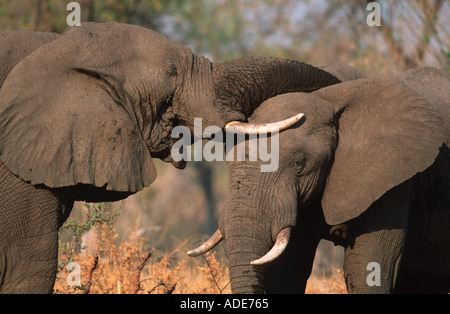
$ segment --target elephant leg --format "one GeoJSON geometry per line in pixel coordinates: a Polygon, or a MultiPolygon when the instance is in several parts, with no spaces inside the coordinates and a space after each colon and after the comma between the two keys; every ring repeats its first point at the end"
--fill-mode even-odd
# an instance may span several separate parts
{"type": "Polygon", "coordinates": [[[344,255],[344,274],[347,287],[349,293],[392,293],[395,286],[396,280],[400,267],[406,236],[409,200],[410,183],[406,182],[391,190],[378,200],[364,213],[350,223],[351,241],[347,244],[344,255]]]}
{"type": "Polygon", "coordinates": [[[58,228],[69,213],[73,202],[64,202],[50,190],[31,185],[14,176],[5,166],[0,163],[0,293],[52,293],[57,269],[58,237],[58,228]]]}
{"type": "Polygon", "coordinates": [[[58,249],[57,236],[57,231],[52,231],[46,235],[33,236],[27,235],[23,238],[15,241],[2,250],[1,254],[3,262],[2,269],[3,274],[0,292],[5,294],[18,293],[52,293],[57,269],[57,253],[58,249]]]}
{"type": "Polygon", "coordinates": [[[450,207],[447,203],[447,210],[426,212],[420,209],[410,213],[410,226],[414,227],[412,231],[408,233],[402,265],[399,276],[398,282],[395,288],[395,293],[442,293],[446,294],[450,292],[450,230],[448,227],[450,224],[450,207]]]}
{"type": "Polygon", "coordinates": [[[395,293],[450,293],[450,193],[450,150],[446,147],[442,147],[440,153],[432,166],[422,173],[415,176],[412,181],[414,190],[409,217],[409,229],[405,246],[405,252],[395,293]]]}

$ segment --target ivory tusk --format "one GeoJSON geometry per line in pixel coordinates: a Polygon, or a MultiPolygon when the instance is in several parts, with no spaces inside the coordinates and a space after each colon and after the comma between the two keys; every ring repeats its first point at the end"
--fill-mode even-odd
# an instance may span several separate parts
{"type": "Polygon", "coordinates": [[[220,231],[221,230],[217,230],[207,241],[197,248],[189,251],[187,253],[189,256],[194,257],[204,254],[212,249],[223,240],[223,237],[220,231]]]}
{"type": "Polygon", "coordinates": [[[283,130],[291,126],[300,120],[304,115],[302,112],[292,117],[278,122],[261,124],[256,124],[246,123],[238,121],[234,121],[227,123],[224,129],[226,132],[235,133],[258,134],[267,134],[269,133],[283,130]]]}
{"type": "Polygon", "coordinates": [[[283,253],[287,246],[289,241],[291,231],[291,227],[287,227],[283,229],[278,233],[278,234],[274,245],[268,253],[267,253],[262,257],[258,259],[251,262],[252,265],[263,265],[270,262],[275,260],[277,258],[283,253]]]}

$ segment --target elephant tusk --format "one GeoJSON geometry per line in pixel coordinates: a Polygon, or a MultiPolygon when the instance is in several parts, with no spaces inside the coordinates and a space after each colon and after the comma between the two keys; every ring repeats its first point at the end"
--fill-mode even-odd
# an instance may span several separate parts
{"type": "Polygon", "coordinates": [[[189,256],[194,257],[205,254],[206,253],[212,249],[223,240],[223,237],[220,231],[221,230],[217,230],[207,241],[197,248],[189,251],[187,253],[189,256]]]}
{"type": "Polygon", "coordinates": [[[283,130],[291,126],[300,120],[304,115],[302,112],[292,117],[278,122],[261,124],[256,124],[246,123],[238,121],[234,121],[227,123],[224,129],[226,132],[235,133],[258,134],[267,134],[269,133],[283,130]]]}
{"type": "Polygon", "coordinates": [[[278,234],[274,245],[270,251],[262,257],[258,259],[251,262],[252,265],[263,265],[272,261],[273,261],[277,258],[283,253],[286,248],[288,244],[291,232],[291,227],[287,227],[283,229],[282,229],[278,234]]]}

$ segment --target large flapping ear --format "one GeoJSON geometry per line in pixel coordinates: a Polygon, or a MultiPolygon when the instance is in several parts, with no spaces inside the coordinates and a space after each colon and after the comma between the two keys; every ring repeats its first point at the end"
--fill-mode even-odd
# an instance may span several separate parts
{"type": "Polygon", "coordinates": [[[338,142],[333,162],[325,188],[322,203],[325,218],[328,224],[336,225],[356,217],[362,213],[375,201],[389,190],[429,167],[434,161],[443,142],[444,134],[444,121],[429,103],[417,93],[400,81],[388,79],[375,79],[369,78],[328,87],[314,93],[333,104],[338,118],[338,142]]]}
{"type": "MultiPolygon", "coordinates": [[[[23,180],[53,188],[87,184],[113,191],[136,192],[149,185],[156,177],[156,172],[148,149],[143,140],[132,106],[121,88],[122,83],[108,73],[108,67],[93,67],[96,56],[89,56],[88,52],[93,51],[98,54],[106,53],[102,47],[94,47],[88,51],[87,45],[97,45],[98,34],[78,28],[37,50],[18,64],[6,79],[0,92],[0,158],[11,171],[23,180]],[[87,67],[85,61],[90,63],[87,67]]],[[[118,66],[118,60],[108,59],[107,63],[113,68],[118,66]]]]}
{"type": "Polygon", "coordinates": [[[396,79],[400,80],[422,96],[423,98],[427,99],[434,108],[439,111],[439,112],[443,118],[446,125],[446,129],[445,133],[447,136],[444,140],[446,145],[450,147],[450,72],[429,66],[421,66],[409,70],[396,77],[396,79]]]}

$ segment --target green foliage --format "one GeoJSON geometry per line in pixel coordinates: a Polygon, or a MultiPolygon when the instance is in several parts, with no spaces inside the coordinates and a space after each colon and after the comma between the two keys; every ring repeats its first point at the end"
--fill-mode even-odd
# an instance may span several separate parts
{"type": "MultiPolygon", "coordinates": [[[[18,29],[55,32],[61,33],[67,27],[66,20],[67,16],[70,12],[66,10],[66,6],[71,1],[51,0],[24,0],[20,1],[0,0],[0,33],[4,33],[18,29]]],[[[142,25],[151,28],[156,28],[156,20],[165,10],[166,6],[172,1],[152,0],[77,0],[81,8],[81,22],[118,22],[142,25]]]]}
{"type": "Polygon", "coordinates": [[[60,234],[69,232],[72,236],[71,241],[63,243],[63,242],[59,240],[59,248],[63,255],[69,257],[63,263],[59,265],[59,269],[61,269],[73,260],[74,255],[78,253],[83,249],[87,249],[83,245],[83,241],[82,236],[94,228],[94,227],[102,225],[107,227],[110,232],[112,230],[117,219],[121,212],[121,206],[112,206],[108,203],[85,203],[86,210],[84,219],[82,222],[78,222],[74,219],[68,219],[59,230],[60,234]]]}
{"type": "Polygon", "coordinates": [[[174,29],[174,34],[184,34],[177,40],[183,43],[191,45],[197,54],[207,54],[212,57],[223,60],[232,58],[242,54],[248,50],[245,44],[245,29],[244,12],[240,1],[213,1],[200,0],[196,1],[173,1],[168,8],[168,13],[170,24],[174,29]]]}

